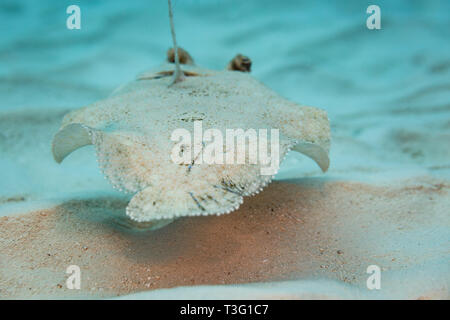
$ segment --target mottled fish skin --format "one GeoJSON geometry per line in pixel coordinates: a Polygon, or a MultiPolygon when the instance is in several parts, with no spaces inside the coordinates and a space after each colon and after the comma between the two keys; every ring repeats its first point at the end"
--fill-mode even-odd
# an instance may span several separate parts
{"type": "Polygon", "coordinates": [[[61,127],[53,140],[53,154],[56,161],[61,162],[68,154],[81,147],[92,143],[95,147],[100,168],[112,185],[119,190],[134,194],[127,208],[127,215],[135,221],[150,221],[158,219],[171,219],[175,217],[229,213],[239,207],[244,197],[257,193],[271,181],[273,176],[260,175],[261,164],[200,164],[193,162],[190,166],[173,163],[170,156],[175,142],[169,140],[174,129],[184,128],[192,132],[194,121],[202,121],[203,132],[210,128],[220,129],[225,138],[225,129],[280,129],[280,163],[290,149],[309,155],[325,172],[329,167],[330,128],[326,112],[317,108],[302,106],[285,99],[253,78],[249,73],[229,70],[217,71],[200,68],[194,65],[182,65],[186,80],[169,86],[174,68],[173,64],[168,63],[157,68],[140,74],[135,80],[116,89],[108,98],[71,112],[64,117],[61,127]]]}

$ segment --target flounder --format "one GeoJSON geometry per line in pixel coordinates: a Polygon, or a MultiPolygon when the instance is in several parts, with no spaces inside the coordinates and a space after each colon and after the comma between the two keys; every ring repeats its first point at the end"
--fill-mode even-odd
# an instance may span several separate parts
{"type": "MultiPolygon", "coordinates": [[[[261,170],[264,166],[260,159],[255,163],[206,163],[199,160],[200,154],[191,153],[191,163],[175,163],[171,155],[177,142],[170,138],[175,130],[182,129],[192,132],[195,122],[201,122],[203,131],[212,128],[221,131],[225,137],[227,129],[266,130],[278,129],[277,141],[279,153],[270,155],[279,157],[278,162],[292,149],[313,159],[324,172],[329,166],[330,129],[327,113],[321,109],[299,105],[280,96],[254,78],[249,74],[251,63],[249,58],[238,54],[230,63],[227,69],[218,71],[197,67],[187,52],[179,48],[177,57],[182,64],[183,80],[173,84],[171,77],[175,71],[174,50],[169,50],[167,63],[155,69],[141,73],[135,80],[116,89],[110,97],[69,113],[64,118],[60,129],[54,137],[52,148],[54,159],[59,163],[72,152],[86,145],[95,145],[98,163],[105,176],[114,187],[122,191],[134,194],[126,210],[128,216],[135,221],[169,220],[177,217],[228,213],[238,208],[244,197],[257,193],[272,180],[273,175],[263,175],[261,170]]],[[[223,152],[237,158],[243,149],[228,149],[224,147],[223,152]]],[[[181,147],[181,152],[193,151],[192,145],[181,147]]],[[[203,153],[208,141],[201,139],[201,149],[203,153]]],[[[274,136],[270,135],[268,144],[272,146],[274,136]]],[[[249,160],[250,155],[246,150],[245,159],[249,160]]],[[[248,138],[244,144],[249,147],[248,138]]]]}

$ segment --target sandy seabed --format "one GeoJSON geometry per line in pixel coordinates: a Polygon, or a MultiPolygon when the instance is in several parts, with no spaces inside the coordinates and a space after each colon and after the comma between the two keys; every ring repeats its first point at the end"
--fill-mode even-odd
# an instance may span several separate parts
{"type": "Polygon", "coordinates": [[[324,176],[311,161],[294,152],[287,155],[274,182],[257,196],[246,198],[241,208],[230,215],[184,218],[154,232],[132,225],[125,215],[126,199],[112,189],[99,172],[92,147],[80,149],[59,165],[52,160],[51,143],[65,113],[107,97],[116,87],[133,79],[138,73],[162,63],[170,43],[166,2],[144,0],[107,2],[80,1],[83,19],[81,30],[67,30],[65,23],[67,3],[52,0],[30,1],[1,0],[0,21],[5,31],[0,38],[0,243],[0,298],[157,298],[371,298],[448,299],[450,283],[450,101],[449,78],[450,26],[448,1],[378,1],[382,9],[382,29],[376,31],[365,28],[366,6],[359,1],[269,1],[175,1],[175,15],[179,44],[189,51],[199,66],[220,70],[239,52],[252,58],[252,75],[284,97],[298,103],[323,108],[328,112],[332,131],[331,167],[324,176]],[[81,290],[66,289],[67,266],[78,265],[81,270],[81,290]],[[381,267],[381,290],[367,290],[368,265],[381,267]]]}
{"type": "MultiPolygon", "coordinates": [[[[126,201],[114,198],[103,198],[69,201],[52,208],[0,218],[0,298],[89,298],[110,297],[148,290],[186,286],[234,284],[302,279],[307,280],[318,279],[335,281],[361,289],[355,295],[363,296],[367,279],[366,268],[372,264],[379,265],[383,273],[394,274],[397,280],[402,271],[424,266],[448,255],[446,240],[435,236],[438,228],[449,228],[444,209],[450,207],[449,185],[435,180],[427,180],[405,183],[400,187],[371,186],[358,183],[338,182],[326,182],[320,179],[305,179],[273,183],[261,194],[247,199],[239,210],[227,215],[202,217],[182,218],[159,230],[150,231],[130,225],[124,214],[126,201]],[[81,290],[66,289],[66,267],[78,264],[82,273],[81,290]],[[402,243],[407,244],[408,249],[402,250],[402,243]]],[[[420,279],[420,290],[417,283],[409,283],[398,289],[395,284],[383,284],[393,296],[404,298],[448,298],[447,282],[434,273],[420,279]]],[[[343,293],[331,291],[298,295],[291,292],[266,294],[266,298],[341,297],[343,293]]]]}

